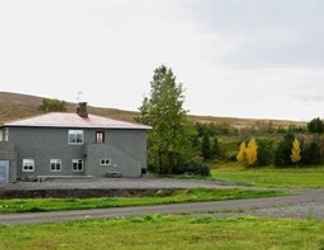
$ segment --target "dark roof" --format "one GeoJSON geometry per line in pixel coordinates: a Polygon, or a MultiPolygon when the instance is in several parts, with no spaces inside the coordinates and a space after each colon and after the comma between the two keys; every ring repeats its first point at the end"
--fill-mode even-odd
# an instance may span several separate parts
{"type": "Polygon", "coordinates": [[[132,123],[110,119],[110,118],[103,117],[89,114],[88,118],[81,118],[78,114],[74,113],[46,113],[48,114],[41,115],[34,117],[16,121],[10,122],[4,124],[5,127],[44,127],[67,128],[100,128],[123,129],[130,129],[147,130],[151,129],[151,127],[139,124],[132,123]]]}

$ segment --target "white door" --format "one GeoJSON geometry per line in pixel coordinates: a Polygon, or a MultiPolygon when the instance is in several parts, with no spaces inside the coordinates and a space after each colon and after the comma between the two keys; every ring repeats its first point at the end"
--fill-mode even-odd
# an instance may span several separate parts
{"type": "Polygon", "coordinates": [[[0,160],[0,184],[4,183],[8,183],[9,179],[9,161],[5,160],[0,160]]]}

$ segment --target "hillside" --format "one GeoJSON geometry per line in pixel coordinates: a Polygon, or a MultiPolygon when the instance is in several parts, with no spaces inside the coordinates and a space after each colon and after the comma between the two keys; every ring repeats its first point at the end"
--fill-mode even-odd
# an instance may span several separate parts
{"type": "MultiPolygon", "coordinates": [[[[0,124],[9,121],[28,117],[36,115],[41,114],[38,108],[42,101],[42,97],[12,93],[4,92],[0,92],[0,124]]],[[[224,117],[204,116],[195,116],[193,115],[189,117],[195,121],[206,123],[212,122],[220,124],[226,123],[234,127],[240,128],[245,127],[258,126],[259,124],[271,122],[275,127],[281,126],[286,127],[290,125],[304,125],[304,123],[291,121],[275,120],[265,120],[251,119],[231,118],[224,117]]],[[[95,114],[121,120],[128,121],[134,121],[134,118],[139,114],[136,112],[128,111],[111,108],[107,108],[95,107],[89,106],[89,112],[95,114]]],[[[74,112],[76,108],[76,103],[67,103],[67,108],[69,112],[74,112]]]]}

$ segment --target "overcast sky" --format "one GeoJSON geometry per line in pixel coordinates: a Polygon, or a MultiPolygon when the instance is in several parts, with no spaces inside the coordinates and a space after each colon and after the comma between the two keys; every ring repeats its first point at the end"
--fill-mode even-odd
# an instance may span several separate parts
{"type": "Polygon", "coordinates": [[[186,91],[186,108],[195,114],[303,120],[316,116],[324,116],[324,0],[141,0],[57,0],[53,1],[45,0],[0,0],[0,91],[9,91],[46,96],[75,101],[78,91],[84,91],[84,97],[90,104],[109,107],[136,110],[149,88],[154,68],[162,63],[172,67],[179,81],[184,83],[186,91]]]}

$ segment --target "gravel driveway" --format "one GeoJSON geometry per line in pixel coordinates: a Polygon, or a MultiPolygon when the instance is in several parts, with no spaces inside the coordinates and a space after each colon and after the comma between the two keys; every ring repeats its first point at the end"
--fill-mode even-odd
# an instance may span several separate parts
{"type": "Polygon", "coordinates": [[[31,190],[59,190],[78,189],[82,190],[101,189],[169,189],[212,188],[230,188],[232,187],[223,183],[215,181],[198,180],[188,179],[162,178],[144,177],[146,178],[113,178],[91,179],[60,179],[42,182],[19,182],[14,184],[0,185],[0,189],[5,190],[24,190],[22,191],[31,190]]]}

